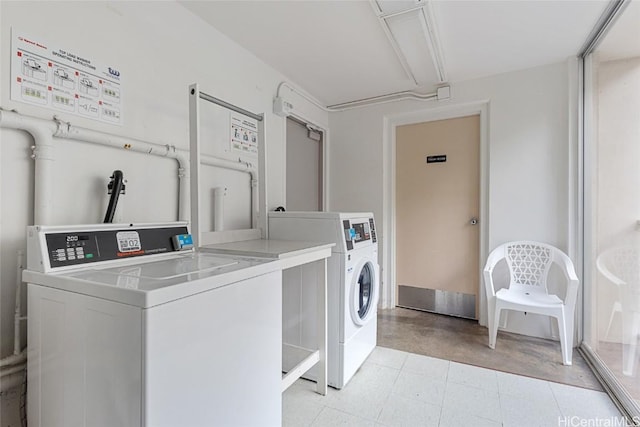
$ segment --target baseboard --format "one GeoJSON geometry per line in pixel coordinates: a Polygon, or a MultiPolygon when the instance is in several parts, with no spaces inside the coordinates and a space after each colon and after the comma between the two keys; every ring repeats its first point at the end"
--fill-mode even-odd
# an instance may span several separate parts
{"type": "Polygon", "coordinates": [[[398,285],[398,301],[397,306],[465,318],[472,319],[476,319],[476,296],[471,294],[467,294],[449,291],[438,290],[414,287],[405,285],[398,285]]]}

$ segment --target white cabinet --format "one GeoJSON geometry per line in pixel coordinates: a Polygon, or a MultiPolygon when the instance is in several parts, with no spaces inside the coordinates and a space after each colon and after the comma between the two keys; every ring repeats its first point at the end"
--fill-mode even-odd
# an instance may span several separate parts
{"type": "Polygon", "coordinates": [[[281,350],[282,317],[281,270],[271,272],[149,308],[143,308],[34,284],[28,284],[29,312],[28,345],[28,420],[30,427],[85,426],[227,426],[246,425],[279,426],[281,422],[281,350]]]}

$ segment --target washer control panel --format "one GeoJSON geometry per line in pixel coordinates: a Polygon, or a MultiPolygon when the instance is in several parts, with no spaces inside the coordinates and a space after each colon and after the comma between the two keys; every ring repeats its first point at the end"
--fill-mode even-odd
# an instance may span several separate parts
{"type": "Polygon", "coordinates": [[[347,250],[351,250],[360,246],[378,242],[377,239],[373,217],[367,217],[369,218],[349,219],[343,220],[342,224],[345,238],[345,242],[347,250]]]}
{"type": "Polygon", "coordinates": [[[167,223],[160,225],[150,226],[146,225],[100,224],[93,226],[76,226],[70,227],[66,230],[62,227],[33,226],[28,229],[28,247],[29,269],[41,271],[63,267],[158,254],[182,250],[188,250],[193,247],[184,243],[190,241],[190,235],[186,223],[167,223]],[[32,265],[37,258],[41,259],[37,267],[32,265]],[[34,257],[36,250],[40,253],[39,257],[34,257]],[[48,260],[48,267],[43,261],[48,260]]]}

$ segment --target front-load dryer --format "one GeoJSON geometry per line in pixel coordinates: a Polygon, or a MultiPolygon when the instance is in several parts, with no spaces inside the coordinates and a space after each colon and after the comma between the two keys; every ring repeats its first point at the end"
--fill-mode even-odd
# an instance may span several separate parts
{"type": "MultiPolygon", "coordinates": [[[[377,309],[379,290],[379,274],[377,240],[373,213],[303,212],[269,212],[269,235],[270,239],[313,241],[335,244],[327,264],[328,344],[328,385],[339,389],[345,386],[376,346],[377,338],[377,309]]],[[[307,286],[304,271],[295,270],[283,273],[283,341],[305,348],[316,342],[314,318],[317,307],[313,286],[307,286]]],[[[313,369],[307,378],[313,379],[313,369]]]]}
{"type": "Polygon", "coordinates": [[[379,288],[379,269],[377,259],[377,249],[373,250],[371,246],[363,249],[354,250],[352,254],[347,254],[343,292],[343,302],[339,305],[343,309],[340,322],[339,358],[340,362],[338,375],[342,380],[343,386],[350,379],[375,347],[377,340],[377,308],[379,288]]]}

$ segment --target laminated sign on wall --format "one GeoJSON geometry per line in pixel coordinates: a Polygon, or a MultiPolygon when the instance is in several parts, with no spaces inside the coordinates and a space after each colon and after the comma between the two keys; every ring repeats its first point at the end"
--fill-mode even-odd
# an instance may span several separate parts
{"type": "Polygon", "coordinates": [[[12,29],[12,49],[11,67],[12,71],[11,100],[38,105],[52,110],[61,111],[108,123],[122,125],[122,77],[118,67],[109,67],[100,65],[90,56],[82,55],[67,48],[60,48],[41,38],[31,37],[12,29]]]}
{"type": "Polygon", "coordinates": [[[231,113],[231,145],[233,149],[239,152],[256,156],[258,153],[258,130],[257,121],[242,115],[231,113]]]}

